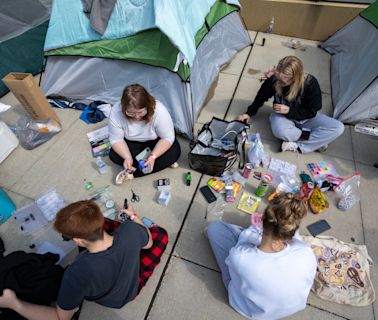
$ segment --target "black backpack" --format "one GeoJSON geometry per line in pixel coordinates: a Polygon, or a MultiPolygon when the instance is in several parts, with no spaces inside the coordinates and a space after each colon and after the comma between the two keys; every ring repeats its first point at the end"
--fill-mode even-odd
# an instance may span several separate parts
{"type": "Polygon", "coordinates": [[[211,121],[203,125],[202,129],[199,132],[196,140],[192,141],[191,146],[191,150],[188,156],[189,164],[192,169],[211,176],[221,176],[225,170],[230,169],[239,158],[239,168],[244,167],[245,157],[245,142],[247,135],[247,129],[249,126],[242,122],[234,120],[230,122],[213,117],[211,121]]]}

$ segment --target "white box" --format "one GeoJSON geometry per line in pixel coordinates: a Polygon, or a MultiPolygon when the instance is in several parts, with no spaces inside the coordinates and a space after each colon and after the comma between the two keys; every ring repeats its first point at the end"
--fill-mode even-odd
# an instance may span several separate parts
{"type": "Polygon", "coordinates": [[[159,204],[165,206],[165,208],[168,204],[171,197],[171,193],[170,191],[166,191],[162,190],[164,191],[160,191],[159,198],[158,197],[158,202],[159,204]]]}
{"type": "Polygon", "coordinates": [[[157,182],[157,189],[160,191],[170,191],[171,187],[170,185],[170,181],[169,178],[166,178],[162,179],[158,179],[157,182]]]}
{"type": "Polygon", "coordinates": [[[0,121],[0,142],[1,140],[0,147],[0,163],[16,148],[19,143],[18,139],[15,135],[8,127],[4,122],[0,121]]]}

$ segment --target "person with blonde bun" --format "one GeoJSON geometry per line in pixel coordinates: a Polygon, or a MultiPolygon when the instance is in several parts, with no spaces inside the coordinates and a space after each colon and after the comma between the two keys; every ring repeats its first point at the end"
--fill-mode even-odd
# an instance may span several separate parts
{"type": "Polygon", "coordinates": [[[305,74],[303,65],[301,60],[294,56],[288,56],[283,58],[279,61],[277,66],[269,70],[266,74],[266,79],[259,90],[252,104],[248,107],[247,112],[239,116],[237,120],[244,121],[249,121],[253,116],[257,114],[258,110],[267,101],[273,97],[273,111],[270,116],[270,123],[273,135],[277,138],[283,141],[281,147],[281,151],[298,151],[305,153],[316,151],[322,152],[326,150],[329,144],[342,134],[344,130],[344,125],[339,121],[323,114],[318,111],[322,108],[322,96],[320,87],[316,78],[310,74],[305,74]]]}
{"type": "Polygon", "coordinates": [[[248,319],[263,320],[279,319],[288,316],[305,308],[307,299],[315,277],[317,265],[316,259],[311,248],[302,241],[297,231],[301,221],[307,210],[302,200],[298,200],[290,193],[284,193],[275,197],[265,210],[263,217],[263,226],[262,231],[253,226],[246,229],[220,221],[215,221],[208,224],[207,233],[210,244],[222,274],[222,280],[228,292],[229,303],[234,309],[248,319]]]}

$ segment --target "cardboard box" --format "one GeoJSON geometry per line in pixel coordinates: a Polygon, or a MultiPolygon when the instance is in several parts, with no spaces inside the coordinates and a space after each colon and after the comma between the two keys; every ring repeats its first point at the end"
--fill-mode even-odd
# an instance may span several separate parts
{"type": "Polygon", "coordinates": [[[45,120],[50,117],[60,123],[60,121],[57,115],[50,105],[46,98],[44,94],[38,85],[34,80],[33,75],[29,73],[18,73],[12,72],[2,79],[2,80],[19,101],[32,118],[36,120],[45,120]]]}

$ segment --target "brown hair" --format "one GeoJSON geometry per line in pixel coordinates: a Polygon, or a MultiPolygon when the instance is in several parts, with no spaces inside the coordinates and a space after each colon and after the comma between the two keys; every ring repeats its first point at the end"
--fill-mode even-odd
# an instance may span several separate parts
{"type": "Polygon", "coordinates": [[[273,199],[265,210],[263,218],[263,226],[264,232],[270,233],[274,238],[284,240],[290,240],[294,235],[307,211],[304,201],[296,199],[292,193],[281,193],[273,199]]]}
{"type": "MultiPolygon", "coordinates": [[[[293,81],[286,96],[286,98],[290,101],[297,97],[302,90],[304,85],[304,69],[302,61],[298,58],[294,56],[288,56],[281,59],[278,64],[276,68],[276,72],[281,73],[286,76],[292,77],[293,81]]],[[[279,81],[276,81],[275,86],[275,90],[278,95],[282,95],[282,88],[280,85],[279,81]]]]}
{"type": "Polygon", "coordinates": [[[61,209],[57,214],[56,219],[53,227],[61,234],[71,238],[78,238],[90,241],[95,241],[103,238],[103,230],[104,218],[98,206],[94,201],[88,200],[84,200],[75,202],[61,209]]]}
{"type": "Polygon", "coordinates": [[[126,87],[125,88],[122,95],[121,102],[122,112],[128,119],[133,120],[133,118],[126,115],[126,110],[130,108],[141,109],[146,108],[147,112],[143,119],[147,124],[151,121],[154,113],[156,102],[155,98],[149,94],[147,90],[142,86],[138,84],[133,84],[126,87]]]}

